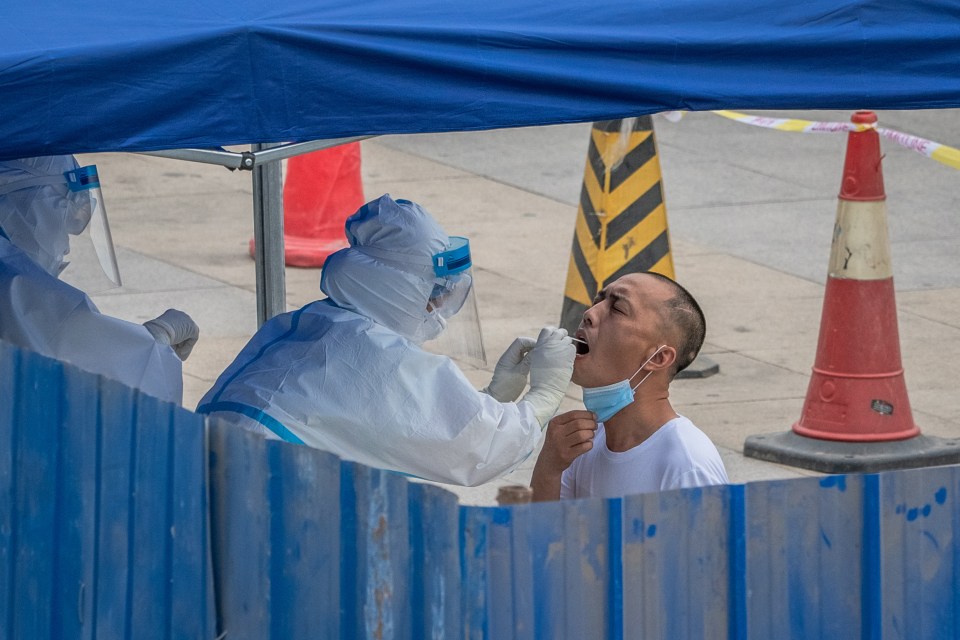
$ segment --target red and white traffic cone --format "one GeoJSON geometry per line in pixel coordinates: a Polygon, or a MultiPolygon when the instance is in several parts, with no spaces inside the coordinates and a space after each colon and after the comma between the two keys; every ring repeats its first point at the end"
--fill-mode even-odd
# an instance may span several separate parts
{"type": "MultiPolygon", "coordinates": [[[[348,245],[344,233],[344,224],[347,218],[365,203],[360,166],[360,143],[351,143],[290,158],[287,163],[283,189],[285,262],[287,266],[306,267],[321,267],[329,255],[348,245]]],[[[249,246],[250,256],[254,255],[255,244],[251,239],[249,246]]]]}
{"type": "MultiPolygon", "coordinates": [[[[839,199],[821,321],[817,354],[801,418],[793,427],[794,432],[807,437],[836,440],[870,442],[905,439],[920,434],[913,420],[902,367],[881,160],[879,136],[875,128],[850,133],[839,199]]],[[[860,110],[851,117],[854,124],[876,124],[876,114],[860,110]]]]}
{"type": "MultiPolygon", "coordinates": [[[[849,134],[822,313],[817,353],[801,416],[790,432],[752,436],[745,441],[744,455],[830,473],[917,467],[960,462],[960,441],[923,436],[913,420],[901,360],[879,137],[874,126],[849,134]]],[[[875,125],[877,118],[873,112],[857,111],[851,121],[861,125],[875,125]]]]}

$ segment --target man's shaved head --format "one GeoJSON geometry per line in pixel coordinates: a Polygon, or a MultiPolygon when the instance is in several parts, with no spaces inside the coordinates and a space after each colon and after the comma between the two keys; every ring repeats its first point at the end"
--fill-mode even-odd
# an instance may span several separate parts
{"type": "Polygon", "coordinates": [[[662,302],[659,308],[664,330],[672,332],[677,341],[677,356],[672,372],[674,376],[689,366],[698,354],[704,342],[706,328],[704,315],[698,303],[686,289],[671,279],[658,273],[647,272],[643,274],[654,277],[668,284],[672,295],[662,302]]]}

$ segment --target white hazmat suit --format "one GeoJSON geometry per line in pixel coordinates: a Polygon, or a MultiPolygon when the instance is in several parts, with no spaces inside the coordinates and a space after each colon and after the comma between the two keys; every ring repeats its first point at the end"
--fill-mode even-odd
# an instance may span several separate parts
{"type": "Polygon", "coordinates": [[[346,221],[346,234],[351,246],[332,255],[324,266],[321,288],[329,297],[267,321],[203,398],[198,410],[274,437],[330,451],[346,459],[431,480],[469,486],[486,482],[512,469],[535,449],[543,428],[558,407],[571,378],[575,349],[563,330],[544,329],[538,340],[520,339],[502,357],[488,392],[477,391],[450,358],[424,351],[419,344],[440,332],[446,321],[435,307],[438,283],[430,260],[451,243],[449,237],[420,205],[384,196],[367,204],[346,221]],[[512,402],[523,390],[528,367],[530,372],[530,391],[518,402],[512,402]]]}
{"type": "Polygon", "coordinates": [[[41,354],[67,362],[87,371],[103,375],[167,401],[180,403],[182,399],[182,365],[175,348],[185,357],[196,338],[196,325],[182,312],[171,310],[159,318],[142,325],[103,315],[85,293],[58,279],[70,248],[70,234],[79,233],[90,220],[71,208],[65,178],[61,185],[56,179],[79,167],[72,156],[53,156],[0,162],[0,339],[41,354]],[[176,324],[178,331],[165,331],[176,324]]]}

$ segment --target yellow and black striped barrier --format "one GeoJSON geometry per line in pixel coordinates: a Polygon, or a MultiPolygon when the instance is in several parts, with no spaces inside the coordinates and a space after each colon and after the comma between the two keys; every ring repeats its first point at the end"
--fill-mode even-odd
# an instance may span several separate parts
{"type": "Polygon", "coordinates": [[[629,272],[655,271],[672,278],[674,274],[656,144],[650,115],[636,118],[598,122],[593,125],[584,175],[562,310],[561,326],[571,332],[575,331],[584,312],[602,287],[629,272]]]}
{"type": "MultiPolygon", "coordinates": [[[[607,284],[628,273],[652,271],[675,279],[661,178],[661,173],[651,116],[596,122],[592,128],[569,266],[560,325],[572,334],[579,325],[584,311],[590,307],[597,292],[607,284]]],[[[685,377],[704,377],[718,371],[718,365],[698,358],[685,377]]]]}

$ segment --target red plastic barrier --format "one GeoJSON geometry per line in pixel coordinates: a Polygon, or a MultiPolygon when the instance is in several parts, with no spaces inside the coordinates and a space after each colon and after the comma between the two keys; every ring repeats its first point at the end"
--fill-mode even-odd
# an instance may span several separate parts
{"type": "MultiPolygon", "coordinates": [[[[287,162],[283,191],[285,260],[286,265],[300,267],[321,267],[329,255],[348,245],[343,232],[345,220],[365,203],[360,166],[360,143],[351,143],[290,158],[287,162]]],[[[249,253],[254,256],[254,241],[250,240],[249,253]]]]}

